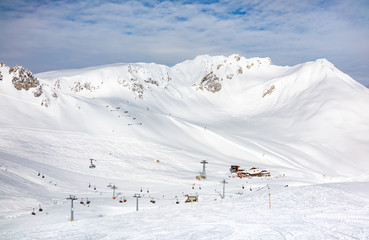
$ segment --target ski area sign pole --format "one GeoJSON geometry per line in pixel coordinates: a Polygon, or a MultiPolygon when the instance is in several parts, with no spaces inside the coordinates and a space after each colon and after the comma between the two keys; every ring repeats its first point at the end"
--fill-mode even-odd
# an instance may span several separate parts
{"type": "Polygon", "coordinates": [[[222,198],[225,198],[225,184],[229,183],[225,181],[225,179],[223,179],[223,181],[220,182],[223,183],[223,194],[222,198]]]}

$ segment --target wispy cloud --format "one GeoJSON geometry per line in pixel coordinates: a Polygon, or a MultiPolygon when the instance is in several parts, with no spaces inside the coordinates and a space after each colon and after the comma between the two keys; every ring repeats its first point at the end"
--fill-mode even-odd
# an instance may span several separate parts
{"type": "Polygon", "coordinates": [[[86,1],[62,1],[7,0],[0,2],[0,60],[10,64],[21,64],[36,72],[57,69],[80,67],[118,62],[154,62],[172,65],[200,54],[223,55],[238,53],[247,57],[260,56],[269,56],[276,64],[291,65],[322,57],[326,57],[338,67],[360,81],[369,83],[367,72],[369,58],[369,3],[365,1],[342,0],[332,1],[284,1],[280,0],[266,1],[221,0],[217,1],[86,1]]]}

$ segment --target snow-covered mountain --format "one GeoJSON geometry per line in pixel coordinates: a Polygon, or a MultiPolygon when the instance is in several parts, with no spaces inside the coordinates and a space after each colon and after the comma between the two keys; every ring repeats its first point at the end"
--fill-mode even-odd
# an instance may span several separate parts
{"type": "Polygon", "coordinates": [[[124,182],[125,190],[132,192],[140,186],[164,184],[168,192],[175,192],[178,187],[189,185],[201,169],[200,161],[205,159],[209,162],[208,171],[209,186],[215,185],[228,174],[230,165],[237,164],[246,168],[254,166],[270,170],[273,176],[291,176],[297,185],[304,183],[315,184],[330,181],[341,182],[354,181],[369,181],[369,110],[369,90],[336,68],[326,58],[293,66],[275,66],[269,58],[255,58],[247,59],[238,55],[212,57],[204,55],[171,67],[152,63],[116,64],[87,68],[47,72],[34,75],[23,67],[0,65],[0,125],[1,137],[0,148],[2,195],[3,214],[9,214],[15,217],[29,214],[28,209],[37,202],[43,202],[51,208],[53,198],[58,203],[57,193],[77,192],[87,194],[83,186],[93,181],[100,186],[106,185],[109,181],[124,182]],[[44,183],[33,173],[38,171],[48,174],[48,184],[44,183]],[[90,158],[97,159],[97,167],[93,172],[88,167],[90,158]],[[8,204],[20,196],[27,205],[8,204]],[[32,189],[39,189],[42,185],[41,195],[35,194],[32,189]]]}
{"type": "Polygon", "coordinates": [[[269,58],[259,58],[247,59],[238,55],[225,56],[203,56],[169,67],[161,65],[140,63],[134,64],[116,64],[84,69],[57,71],[37,74],[38,82],[33,75],[20,67],[11,68],[4,66],[0,67],[3,77],[0,87],[3,105],[1,125],[92,133],[118,136],[123,135],[176,147],[182,147],[192,143],[189,152],[194,144],[199,149],[216,149],[228,159],[236,162],[249,161],[270,165],[274,160],[287,167],[295,166],[311,173],[347,176],[364,174],[368,168],[369,145],[369,114],[364,110],[369,108],[369,90],[337,69],[325,59],[321,59],[292,67],[281,67],[273,65],[269,58]],[[250,153],[249,148],[256,148],[258,143],[284,156],[283,158],[274,156],[277,160],[263,159],[250,153]],[[36,82],[28,88],[17,87],[15,79],[28,74],[31,82],[36,82]],[[237,147],[240,152],[229,151],[224,143],[237,147]],[[205,127],[207,132],[215,135],[200,137],[199,133],[203,134],[205,127]],[[214,136],[219,141],[215,145],[214,136]]]}

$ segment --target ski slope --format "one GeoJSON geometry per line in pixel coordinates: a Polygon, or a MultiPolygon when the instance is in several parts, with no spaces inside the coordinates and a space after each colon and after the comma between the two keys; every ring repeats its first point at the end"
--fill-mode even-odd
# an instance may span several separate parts
{"type": "Polygon", "coordinates": [[[36,74],[42,93],[38,98],[31,90],[16,90],[12,82],[16,73],[10,73],[8,66],[2,64],[0,69],[3,79],[0,83],[0,206],[0,239],[323,239],[369,239],[369,161],[369,112],[369,91],[324,59],[293,66],[274,66],[269,58],[257,58],[247,59],[238,55],[227,56],[202,56],[170,67],[151,63],[117,64],[89,68],[58,71],[36,74]],[[229,166],[237,163],[243,168],[259,167],[271,172],[271,178],[238,179],[230,177],[229,166]],[[200,182],[194,178],[202,171],[201,160],[208,160],[206,168],[208,179],[200,182]],[[75,221],[70,223],[70,201],[65,199],[75,194],[75,221]],[[199,194],[199,203],[185,203],[185,194],[199,194]],[[136,213],[134,193],[140,193],[139,209],[136,213]],[[225,198],[221,200],[223,179],[227,180],[225,198]],[[117,185],[116,200],[112,199],[112,185],[117,185]],[[82,198],[91,200],[89,205],[79,204],[82,198]],[[95,160],[96,168],[89,168],[90,158],[95,160]],[[124,197],[128,201],[120,204],[119,199],[124,197]],[[34,207],[37,215],[30,215],[34,207]],[[271,197],[271,208],[269,208],[269,193],[271,197]],[[38,211],[40,203],[44,211],[38,211]]]}

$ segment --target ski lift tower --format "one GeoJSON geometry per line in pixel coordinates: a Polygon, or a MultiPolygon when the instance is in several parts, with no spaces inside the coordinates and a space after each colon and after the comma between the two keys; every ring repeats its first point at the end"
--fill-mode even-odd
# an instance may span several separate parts
{"type": "Polygon", "coordinates": [[[112,199],[115,199],[115,189],[119,188],[114,185],[112,187],[113,191],[113,195],[112,199]]]}
{"type": "Polygon", "coordinates": [[[71,200],[71,221],[74,221],[74,212],[73,201],[79,199],[77,198],[73,195],[70,195],[70,197],[65,199],[70,200],[71,200]]]}
{"type": "MultiPolygon", "coordinates": [[[[93,163],[94,159],[90,159],[91,164],[90,164],[89,168],[91,168],[91,169],[96,167],[95,163],[94,165],[93,163]]],[[[95,159],[95,161],[96,161],[96,160],[95,159]]]]}
{"type": "Polygon", "coordinates": [[[206,163],[207,164],[209,163],[205,160],[201,161],[203,162],[199,162],[203,164],[203,170],[201,174],[201,176],[205,179],[207,179],[205,167],[206,163]]]}
{"type": "Polygon", "coordinates": [[[134,196],[132,197],[136,198],[136,211],[138,211],[138,199],[141,198],[140,194],[134,194],[134,196]]]}
{"type": "Polygon", "coordinates": [[[222,199],[226,198],[225,197],[225,184],[229,183],[225,181],[225,179],[223,179],[223,181],[220,182],[223,183],[223,194],[222,199]]]}

